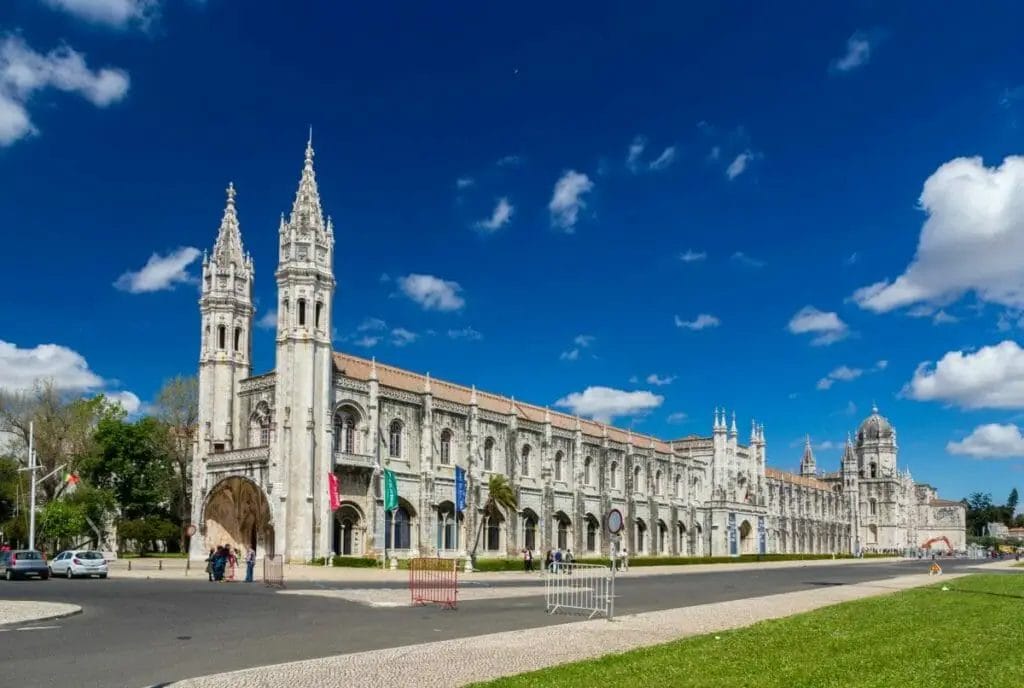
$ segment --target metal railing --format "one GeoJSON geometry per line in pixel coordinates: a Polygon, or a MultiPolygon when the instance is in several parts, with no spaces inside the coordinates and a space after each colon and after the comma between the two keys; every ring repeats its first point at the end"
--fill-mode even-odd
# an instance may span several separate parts
{"type": "Polygon", "coordinates": [[[265,586],[270,587],[284,587],[284,572],[283,570],[284,560],[282,555],[266,555],[263,560],[263,578],[265,586]]]}
{"type": "Polygon", "coordinates": [[[568,563],[554,563],[544,574],[545,584],[546,611],[552,614],[559,611],[573,613],[585,614],[590,618],[600,614],[611,620],[614,615],[615,577],[614,569],[607,565],[568,563]]]}
{"type": "Polygon", "coordinates": [[[409,560],[409,586],[412,603],[417,604],[436,603],[446,608],[455,610],[457,603],[458,581],[458,563],[456,559],[433,558],[414,558],[409,560]]]}

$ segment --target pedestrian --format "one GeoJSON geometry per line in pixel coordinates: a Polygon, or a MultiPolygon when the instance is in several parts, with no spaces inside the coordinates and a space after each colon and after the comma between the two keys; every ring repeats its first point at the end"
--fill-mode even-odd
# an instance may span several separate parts
{"type": "Polygon", "coordinates": [[[225,550],[227,561],[229,567],[228,580],[233,581],[235,580],[238,561],[238,558],[236,554],[237,549],[233,549],[230,545],[225,545],[225,550]]]}
{"type": "Polygon", "coordinates": [[[206,565],[205,569],[208,575],[208,580],[213,583],[214,579],[214,567],[215,549],[210,548],[208,556],[206,559],[206,565]]]}
{"type": "Polygon", "coordinates": [[[563,558],[562,553],[560,549],[555,549],[553,556],[553,572],[558,573],[561,569],[561,565],[563,558]]]}
{"type": "Polygon", "coordinates": [[[524,572],[532,572],[533,568],[532,559],[532,551],[527,547],[524,551],[524,572]]]}
{"type": "Polygon", "coordinates": [[[545,572],[549,572],[552,570],[553,562],[553,557],[552,552],[550,549],[546,551],[544,564],[544,568],[545,572]]]}
{"type": "Polygon", "coordinates": [[[227,561],[227,558],[223,546],[218,546],[213,555],[213,580],[216,582],[222,582],[224,578],[224,573],[227,561]]]}
{"type": "Polygon", "coordinates": [[[245,557],[246,569],[246,573],[245,582],[252,583],[256,556],[255,550],[251,547],[249,547],[245,557]]]}

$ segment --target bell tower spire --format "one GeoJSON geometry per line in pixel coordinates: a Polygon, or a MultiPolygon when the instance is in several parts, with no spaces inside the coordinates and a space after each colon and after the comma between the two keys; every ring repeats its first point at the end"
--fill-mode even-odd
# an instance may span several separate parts
{"type": "Polygon", "coordinates": [[[800,472],[803,477],[814,477],[816,474],[816,463],[809,435],[806,435],[805,444],[800,466],[800,472]]]}

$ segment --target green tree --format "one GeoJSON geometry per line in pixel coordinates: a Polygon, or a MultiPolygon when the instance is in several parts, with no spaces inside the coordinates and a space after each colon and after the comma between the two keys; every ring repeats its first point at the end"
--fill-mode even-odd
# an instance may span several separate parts
{"type": "Polygon", "coordinates": [[[158,541],[174,539],[178,534],[179,530],[177,526],[169,521],[158,517],[151,516],[142,518],[121,521],[118,526],[118,531],[123,543],[130,541],[134,544],[139,555],[143,555],[152,548],[154,543],[158,541]]]}
{"type": "MultiPolygon", "coordinates": [[[[484,504],[483,515],[495,513],[500,507],[509,513],[517,507],[517,500],[515,492],[505,475],[494,473],[488,479],[488,498],[484,504]]],[[[471,555],[471,561],[475,564],[477,550],[484,522],[483,517],[479,521],[471,555]]]]}
{"type": "Polygon", "coordinates": [[[1016,510],[1018,503],[1018,492],[1015,486],[1010,493],[1007,501],[1006,506],[1010,512],[1011,519],[1016,510]]]}
{"type": "MultiPolygon", "coordinates": [[[[167,381],[158,393],[154,406],[156,415],[167,427],[167,451],[174,463],[176,482],[172,499],[175,506],[177,521],[181,524],[187,523],[191,516],[191,470],[194,444],[196,437],[198,418],[198,382],[195,376],[184,377],[178,376],[167,381]]],[[[180,547],[184,551],[187,545],[182,527],[180,547]]]]}
{"type": "Polygon", "coordinates": [[[52,544],[52,551],[56,551],[66,544],[77,544],[77,540],[83,535],[87,527],[84,512],[81,506],[64,500],[51,500],[41,510],[38,517],[38,528],[40,539],[52,544]]]}
{"type": "Polygon", "coordinates": [[[964,502],[966,509],[966,525],[968,534],[981,536],[985,534],[985,525],[996,520],[1001,520],[996,513],[997,509],[993,504],[991,495],[987,493],[973,492],[964,502]]]}

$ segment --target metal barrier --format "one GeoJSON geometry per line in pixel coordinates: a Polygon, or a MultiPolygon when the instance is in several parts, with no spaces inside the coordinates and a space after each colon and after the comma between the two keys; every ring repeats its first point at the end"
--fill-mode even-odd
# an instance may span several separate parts
{"type": "Polygon", "coordinates": [[[455,609],[457,604],[458,572],[457,561],[453,559],[433,558],[414,558],[409,560],[409,585],[412,603],[417,604],[436,603],[447,609],[455,609]]]}
{"type": "Polygon", "coordinates": [[[282,555],[266,555],[263,560],[263,578],[265,586],[270,587],[284,587],[284,574],[283,570],[284,560],[282,555]]]}
{"type": "Polygon", "coordinates": [[[607,565],[568,563],[555,563],[545,574],[545,587],[546,609],[549,614],[558,611],[586,614],[590,619],[597,615],[603,615],[610,620],[614,617],[615,576],[613,569],[607,565]]]}

